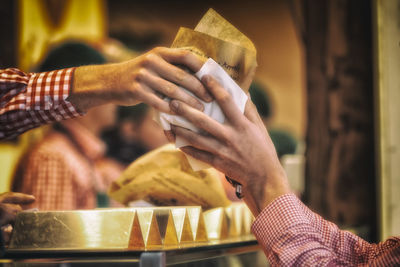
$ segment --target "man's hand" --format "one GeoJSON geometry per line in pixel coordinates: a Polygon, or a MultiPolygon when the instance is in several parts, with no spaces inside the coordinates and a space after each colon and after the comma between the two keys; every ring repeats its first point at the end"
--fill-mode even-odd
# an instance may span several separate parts
{"type": "Polygon", "coordinates": [[[0,194],[0,225],[1,233],[3,238],[2,242],[8,243],[11,235],[12,227],[15,221],[17,213],[21,211],[22,209],[21,205],[29,204],[35,201],[35,197],[34,196],[21,193],[8,192],[0,194]]]}
{"type": "Polygon", "coordinates": [[[175,113],[184,117],[206,132],[206,134],[198,134],[186,129],[175,126],[171,127],[174,133],[189,142],[191,146],[180,148],[186,153],[213,166],[231,178],[242,184],[244,199],[255,216],[275,198],[290,192],[286,176],[277,156],[274,146],[251,100],[247,102],[244,116],[240,111],[227,91],[218,84],[216,80],[209,76],[204,76],[203,82],[215,98],[226,116],[226,121],[224,125],[217,122],[203,113],[178,100],[171,101],[170,106],[175,113]]]}
{"type": "Polygon", "coordinates": [[[201,99],[208,102],[213,100],[202,84],[196,77],[174,65],[183,66],[193,72],[197,72],[203,64],[201,60],[191,52],[185,50],[159,47],[154,49],[143,55],[131,60],[122,63],[80,67],[75,70],[73,85],[73,93],[67,98],[81,111],[85,111],[90,107],[110,102],[112,102],[123,105],[132,105],[142,102],[146,103],[161,111],[171,113],[168,102],[163,100],[165,96],[183,101],[193,107],[202,110],[203,106],[196,98],[186,93],[177,86],[181,86],[190,91],[201,99]]]}
{"type": "Polygon", "coordinates": [[[0,227],[1,227],[8,224],[13,224],[15,220],[16,216],[16,214],[22,210],[21,204],[22,205],[24,205],[29,204],[35,201],[35,197],[34,196],[21,193],[9,192],[4,193],[0,194],[0,227]]]}

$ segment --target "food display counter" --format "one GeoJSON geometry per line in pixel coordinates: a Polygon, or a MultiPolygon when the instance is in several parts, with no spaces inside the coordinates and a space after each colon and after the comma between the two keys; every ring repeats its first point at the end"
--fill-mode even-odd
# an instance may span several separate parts
{"type": "Polygon", "coordinates": [[[198,206],[138,208],[103,209],[74,211],[22,212],[18,214],[11,241],[2,260],[3,266],[172,266],[182,264],[200,264],[207,259],[221,259],[234,255],[243,255],[255,252],[259,250],[257,243],[249,231],[253,218],[247,207],[243,204],[232,204],[231,206],[204,211],[198,206]]]}

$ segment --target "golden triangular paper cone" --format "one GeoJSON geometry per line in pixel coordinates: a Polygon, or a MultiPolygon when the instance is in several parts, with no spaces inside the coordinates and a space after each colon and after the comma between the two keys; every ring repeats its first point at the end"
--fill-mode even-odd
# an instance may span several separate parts
{"type": "Polygon", "coordinates": [[[227,217],[223,208],[216,208],[207,211],[203,213],[205,221],[208,237],[209,240],[222,240],[227,238],[228,236],[228,226],[227,217]]]}
{"type": "Polygon", "coordinates": [[[143,238],[136,210],[134,213],[134,218],[132,224],[128,248],[131,249],[136,249],[140,250],[145,249],[145,244],[143,238]]]}
{"type": "Polygon", "coordinates": [[[208,240],[206,228],[204,220],[204,217],[202,213],[201,212],[201,216],[199,218],[199,223],[197,229],[196,237],[195,241],[198,242],[207,242],[208,240]]]}
{"type": "Polygon", "coordinates": [[[254,217],[251,212],[250,209],[249,210],[247,206],[244,206],[243,211],[243,228],[242,226],[243,232],[241,232],[245,235],[247,235],[251,234],[251,227],[253,220],[254,222],[254,217]]]}
{"type": "Polygon", "coordinates": [[[243,211],[244,207],[245,204],[241,203],[232,203],[230,207],[231,209],[231,216],[232,222],[230,226],[230,236],[239,236],[243,234],[243,227],[244,215],[243,211]]]}
{"type": "Polygon", "coordinates": [[[193,242],[193,237],[191,228],[189,220],[187,214],[186,208],[173,208],[172,210],[172,214],[174,219],[174,223],[177,234],[178,240],[181,243],[189,242],[193,242]]]}
{"type": "Polygon", "coordinates": [[[236,222],[234,219],[234,208],[231,204],[231,206],[225,208],[225,214],[227,215],[229,223],[228,224],[228,233],[229,237],[234,237],[238,236],[238,234],[236,226],[236,222]]]}
{"type": "Polygon", "coordinates": [[[166,246],[177,246],[178,244],[178,240],[176,231],[175,226],[173,220],[172,214],[170,209],[160,208],[162,209],[155,209],[155,214],[158,227],[162,241],[163,245],[166,246]]]}
{"type": "Polygon", "coordinates": [[[207,241],[207,232],[206,232],[204,220],[201,207],[186,207],[187,210],[193,237],[194,241],[199,242],[203,242],[207,241]]]}
{"type": "Polygon", "coordinates": [[[141,230],[142,234],[145,244],[146,249],[153,248],[159,248],[162,246],[162,242],[157,223],[155,219],[154,212],[153,210],[149,209],[138,209],[137,212],[141,230]]]}
{"type": "Polygon", "coordinates": [[[153,215],[151,221],[149,232],[146,244],[146,248],[148,249],[161,248],[162,246],[162,242],[156,219],[153,213],[153,215]]]}

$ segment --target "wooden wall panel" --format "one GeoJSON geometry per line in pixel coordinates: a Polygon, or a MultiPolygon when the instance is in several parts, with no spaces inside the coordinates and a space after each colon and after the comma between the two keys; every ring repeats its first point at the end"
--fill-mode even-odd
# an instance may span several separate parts
{"type": "MultiPolygon", "coordinates": [[[[304,7],[307,73],[307,102],[308,100],[306,166],[307,188],[306,197],[309,205],[328,219],[345,226],[365,226],[374,233],[375,225],[375,192],[373,91],[372,72],[371,7],[369,1],[357,0],[331,0],[329,1],[304,1],[304,7]]],[[[369,239],[375,239],[370,234],[369,239]]]]}

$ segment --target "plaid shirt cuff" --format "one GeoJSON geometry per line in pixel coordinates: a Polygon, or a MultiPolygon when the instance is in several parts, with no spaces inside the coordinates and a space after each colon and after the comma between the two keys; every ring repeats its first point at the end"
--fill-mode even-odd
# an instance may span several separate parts
{"type": "Polygon", "coordinates": [[[31,111],[50,111],[55,118],[51,119],[56,121],[76,117],[83,114],[78,111],[70,102],[66,100],[72,89],[72,81],[75,68],[70,68],[66,69],[58,70],[53,71],[33,74],[29,80],[26,92],[26,110],[31,111]]]}
{"type": "Polygon", "coordinates": [[[266,251],[270,251],[277,242],[282,238],[282,234],[291,229],[303,225],[310,225],[309,217],[304,208],[304,206],[294,194],[286,194],[276,199],[265,208],[257,217],[252,226],[252,231],[260,244],[266,251]]]}

